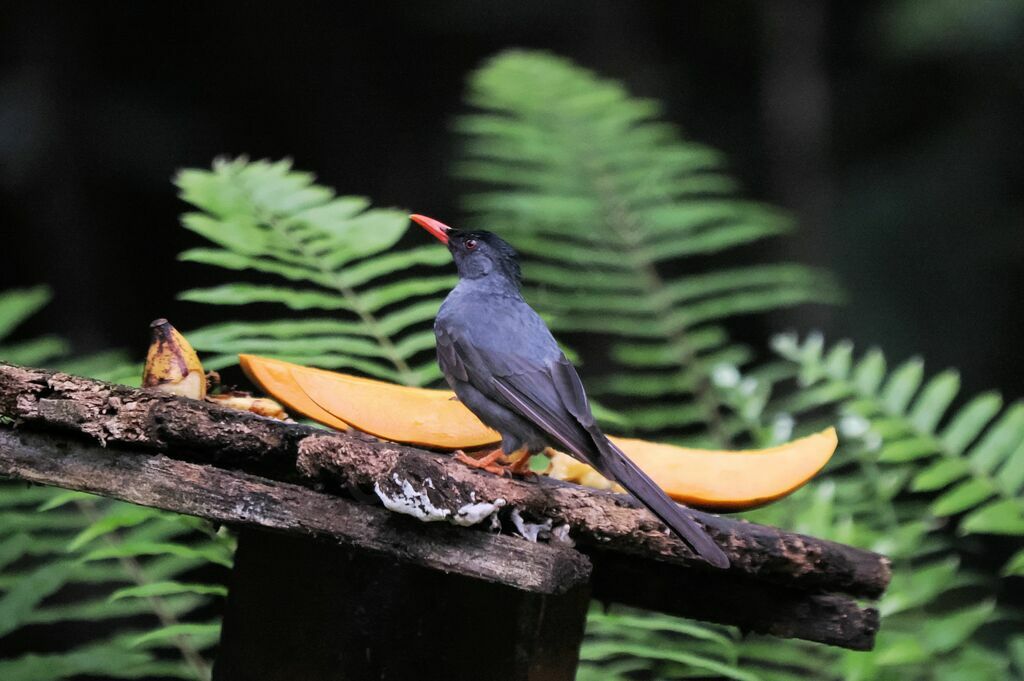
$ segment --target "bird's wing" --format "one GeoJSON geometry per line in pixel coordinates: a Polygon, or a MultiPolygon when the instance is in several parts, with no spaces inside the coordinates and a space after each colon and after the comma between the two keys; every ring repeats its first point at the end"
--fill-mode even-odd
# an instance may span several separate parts
{"type": "Polygon", "coordinates": [[[504,347],[467,337],[457,329],[440,324],[435,327],[439,365],[446,377],[471,384],[489,398],[505,406],[536,425],[570,453],[591,464],[594,446],[586,427],[595,425],[582,385],[573,367],[553,342],[551,347],[508,344],[504,347]]]}

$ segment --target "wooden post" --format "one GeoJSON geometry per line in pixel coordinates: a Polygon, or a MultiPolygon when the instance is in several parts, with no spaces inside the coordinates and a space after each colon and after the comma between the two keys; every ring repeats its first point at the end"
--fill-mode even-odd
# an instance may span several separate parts
{"type": "Polygon", "coordinates": [[[304,537],[247,529],[241,533],[223,626],[221,645],[214,672],[214,681],[328,681],[371,681],[426,678],[501,681],[571,681],[575,675],[590,590],[585,583],[561,595],[546,595],[399,562],[394,558],[304,537]]]}

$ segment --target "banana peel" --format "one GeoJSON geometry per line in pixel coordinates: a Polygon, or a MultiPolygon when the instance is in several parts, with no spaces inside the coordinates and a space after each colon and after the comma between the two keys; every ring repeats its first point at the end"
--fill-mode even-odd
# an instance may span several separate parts
{"type": "Polygon", "coordinates": [[[229,391],[221,389],[219,376],[214,372],[206,374],[196,352],[186,338],[165,319],[161,318],[151,322],[151,340],[143,372],[142,387],[178,396],[210,402],[222,406],[280,420],[288,420],[288,415],[280,404],[269,398],[255,397],[249,393],[240,391],[229,391]],[[211,384],[216,391],[210,390],[211,384]]]}
{"type": "MultiPolygon", "coordinates": [[[[340,430],[354,428],[388,440],[438,449],[471,449],[499,443],[500,435],[480,422],[450,391],[405,387],[376,380],[316,369],[265,357],[245,354],[238,356],[243,371],[266,392],[298,413],[340,430]]],[[[813,478],[830,459],[837,445],[836,430],[829,428],[819,433],[768,449],[737,451],[699,450],[629,438],[610,438],[674,499],[698,508],[735,511],[756,507],[787,496],[813,478]]],[[[614,485],[592,468],[564,454],[555,452],[548,473],[553,477],[597,488],[608,488],[614,485]]]]}
{"type": "Polygon", "coordinates": [[[288,420],[289,416],[282,406],[277,402],[268,398],[255,397],[246,392],[236,391],[230,391],[207,396],[206,401],[225,407],[238,410],[251,412],[264,417],[280,420],[288,420]]]}
{"type": "Polygon", "coordinates": [[[151,341],[148,351],[142,379],[142,387],[179,396],[202,400],[206,397],[207,387],[206,375],[196,352],[189,342],[166,319],[160,318],[151,323],[151,341]]]}

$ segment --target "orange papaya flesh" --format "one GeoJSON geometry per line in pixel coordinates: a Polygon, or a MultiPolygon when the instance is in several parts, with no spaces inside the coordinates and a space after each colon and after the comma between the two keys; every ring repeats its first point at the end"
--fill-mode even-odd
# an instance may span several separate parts
{"type": "MultiPolygon", "coordinates": [[[[482,424],[450,391],[413,388],[307,367],[245,354],[242,367],[266,392],[296,411],[328,425],[346,424],[387,440],[439,449],[471,449],[499,443],[500,435],[482,424]]],[[[610,438],[674,499],[692,506],[715,510],[740,510],[760,506],[790,494],[815,476],[829,461],[838,443],[834,428],[768,449],[732,451],[699,450],[635,439],[614,437],[610,438]]],[[[598,488],[613,486],[592,468],[564,454],[554,452],[549,476],[598,488]]]]}
{"type": "Polygon", "coordinates": [[[343,419],[354,427],[383,439],[410,444],[442,449],[470,449],[500,442],[500,435],[483,424],[449,391],[409,387],[324,372],[306,372],[293,369],[292,374],[297,383],[320,408],[343,419]]]}
{"type": "MultiPolygon", "coordinates": [[[[694,449],[642,440],[614,437],[609,438],[675,500],[688,505],[713,510],[740,510],[758,507],[788,495],[811,480],[829,461],[838,443],[835,428],[828,429],[772,448],[756,450],[722,451],[694,449]]],[[[561,453],[554,453],[549,476],[598,488],[609,488],[613,485],[589,466],[561,453]]]]}
{"type": "Polygon", "coordinates": [[[252,382],[285,406],[290,411],[301,414],[318,422],[341,431],[349,431],[349,424],[318,406],[299,386],[292,377],[292,368],[300,366],[285,361],[241,353],[239,360],[242,370],[252,382]]]}

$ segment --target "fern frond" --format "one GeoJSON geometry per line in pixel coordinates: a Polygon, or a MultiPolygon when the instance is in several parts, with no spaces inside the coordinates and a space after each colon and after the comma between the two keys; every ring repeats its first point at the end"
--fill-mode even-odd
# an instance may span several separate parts
{"type": "Polygon", "coordinates": [[[445,249],[423,246],[402,250],[392,249],[409,227],[405,213],[395,210],[370,208],[366,198],[336,197],[330,189],[316,184],[312,175],[293,170],[289,161],[272,162],[239,160],[215,162],[212,170],[184,170],[176,179],[183,199],[202,211],[186,214],[181,223],[217,246],[184,251],[180,259],[261,275],[261,282],[234,282],[180,294],[183,300],[227,306],[259,304],[305,314],[269,321],[232,321],[187,333],[194,347],[218,354],[204,361],[213,369],[235,363],[238,352],[256,352],[300,363],[351,370],[409,385],[422,385],[436,380],[441,374],[425,353],[433,348],[433,337],[427,325],[439,307],[443,293],[456,283],[453,276],[436,269],[451,259],[445,249]]]}
{"type": "Polygon", "coordinates": [[[729,340],[721,325],[734,317],[806,303],[834,301],[839,293],[828,275],[797,264],[764,265],[693,272],[685,258],[708,255],[789,232],[790,220],[770,207],[735,197],[736,183],[726,176],[720,154],[683,138],[662,120],[658,103],[631,97],[620,84],[602,79],[562,58],[543,53],[514,51],[495,57],[471,78],[468,100],[478,111],[460,118],[457,127],[465,138],[465,157],[457,173],[487,188],[464,199],[474,225],[500,230],[523,254],[528,298],[550,316],[554,330],[571,333],[595,333],[613,337],[611,354],[629,368],[639,363],[669,367],[672,373],[644,378],[622,370],[589,381],[591,392],[631,405],[625,416],[638,431],[659,431],[691,425],[711,427],[720,442],[729,436],[719,425],[718,406],[707,377],[717,363],[746,361],[748,351],[729,340]]]}
{"type": "Polygon", "coordinates": [[[880,464],[908,464],[913,466],[901,490],[932,495],[929,511],[935,516],[957,522],[961,533],[1001,534],[1024,537],[1024,402],[1016,402],[1005,408],[999,394],[986,392],[967,401],[961,408],[952,408],[960,387],[956,372],[945,371],[925,382],[923,361],[912,358],[887,373],[885,357],[878,351],[867,352],[858,362],[849,361],[852,346],[844,342],[826,353],[816,336],[801,343],[791,336],[777,337],[774,349],[797,366],[805,390],[830,385],[833,392],[798,405],[797,414],[828,405],[842,413],[861,430],[860,437],[879,441],[877,460],[880,464]]]}
{"type": "MultiPolygon", "coordinates": [[[[213,551],[222,563],[232,548],[222,540],[195,541],[196,520],[76,493],[49,488],[25,488],[9,483],[0,487],[4,519],[0,524],[0,638],[32,625],[43,637],[52,626],[58,633],[74,622],[89,622],[93,638],[117,632],[123,621],[158,623],[150,632],[173,626],[223,592],[222,585],[192,585],[175,579],[209,562],[213,551]],[[101,544],[112,555],[95,556],[101,544]]],[[[181,662],[167,662],[168,651],[131,651],[125,637],[102,641],[88,639],[63,652],[0,660],[0,678],[56,679],[86,673],[107,678],[141,678],[170,675],[176,678],[207,679],[209,664],[201,656],[217,642],[208,635],[181,640],[162,639],[159,645],[177,652],[181,662]],[[133,663],[119,668],[127,659],[133,663]]],[[[143,637],[147,631],[135,631],[131,638],[143,637]]]]}
{"type": "MultiPolygon", "coordinates": [[[[828,347],[820,334],[810,334],[802,340],[790,334],[777,337],[772,344],[784,362],[772,364],[756,378],[736,375],[720,383],[724,401],[738,409],[745,405],[737,385],[750,380],[765,397],[752,410],[746,426],[763,434],[765,422],[784,417],[813,429],[821,419],[839,424],[842,446],[827,474],[792,497],[789,503],[753,512],[752,518],[880,551],[894,558],[894,578],[879,607],[884,619],[873,655],[843,654],[843,666],[856,678],[915,678],[918,672],[938,678],[939,670],[971,666],[983,656],[989,663],[971,672],[970,678],[1003,679],[1010,664],[1007,649],[990,637],[991,648],[973,640],[977,631],[1003,617],[994,599],[999,587],[989,575],[964,568],[960,536],[971,533],[1024,534],[1019,525],[1022,484],[1017,470],[1024,434],[1019,406],[1004,408],[1002,399],[994,393],[981,394],[958,407],[959,377],[951,370],[927,378],[923,362],[915,358],[891,368],[883,352],[872,349],[857,358],[852,342],[844,341],[828,347]],[[975,603],[969,607],[951,610],[949,603],[975,603]]],[[[1002,568],[1005,575],[1014,574],[1016,555],[1002,568]]]]}
{"type": "MultiPolygon", "coordinates": [[[[37,286],[29,288],[8,290],[0,293],[0,341],[4,341],[14,332],[16,328],[50,302],[52,295],[47,286],[37,286]]],[[[17,364],[40,365],[67,354],[69,345],[62,339],[51,335],[17,343],[0,344],[0,359],[17,364]]]]}
{"type": "Polygon", "coordinates": [[[663,679],[686,678],[709,675],[741,681],[758,681],[759,677],[753,672],[742,669],[739,665],[736,650],[737,637],[727,628],[700,624],[681,619],[652,613],[604,612],[594,608],[589,615],[587,625],[587,641],[581,653],[581,662],[585,668],[592,664],[613,679],[617,668],[624,672],[645,669],[663,679]]]}

